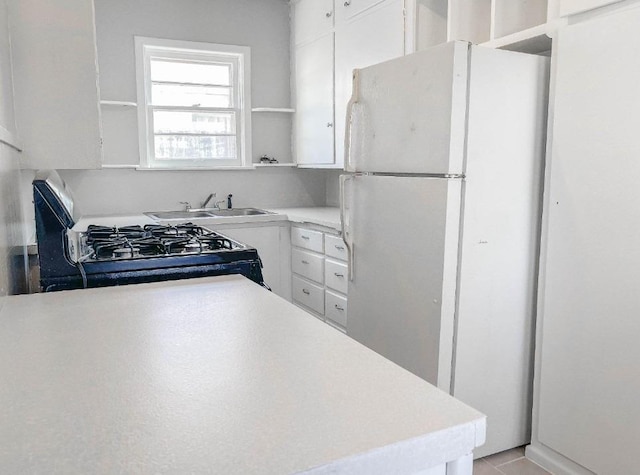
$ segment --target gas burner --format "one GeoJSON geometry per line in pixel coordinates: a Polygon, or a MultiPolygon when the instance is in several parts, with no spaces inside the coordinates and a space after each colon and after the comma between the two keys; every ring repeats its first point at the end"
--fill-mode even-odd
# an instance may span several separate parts
{"type": "Polygon", "coordinates": [[[131,258],[136,257],[140,255],[140,250],[135,247],[123,247],[121,248],[113,249],[112,256],[114,259],[131,258]]]}
{"type": "Polygon", "coordinates": [[[177,225],[173,226],[169,225],[147,225],[143,228],[146,232],[155,237],[178,237],[197,236],[205,233],[204,229],[191,223],[187,223],[185,224],[177,225]]]}
{"type": "Polygon", "coordinates": [[[145,237],[145,232],[141,226],[128,226],[119,228],[102,226],[91,225],[88,226],[86,234],[88,242],[99,242],[123,238],[134,239],[145,237]]]}

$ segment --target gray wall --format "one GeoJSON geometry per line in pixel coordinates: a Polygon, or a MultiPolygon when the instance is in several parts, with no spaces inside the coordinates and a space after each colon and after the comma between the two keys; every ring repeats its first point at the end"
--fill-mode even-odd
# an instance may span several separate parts
{"type": "MultiPolygon", "coordinates": [[[[287,3],[280,0],[95,0],[101,95],[104,100],[136,101],[134,35],[142,36],[251,46],[252,56],[252,102],[254,107],[290,107],[289,11],[287,3]]],[[[196,204],[214,190],[219,196],[234,193],[237,206],[281,207],[325,205],[325,171],[281,169],[246,171],[141,171],[129,170],[61,171],[74,192],[81,212],[85,214],[134,213],[156,209],[175,209],[180,201],[189,200],[196,204]]],[[[103,108],[105,164],[138,164],[138,153],[135,108],[111,109],[103,108]]],[[[291,116],[282,114],[253,114],[253,160],[265,153],[274,156],[282,162],[291,162],[291,116]]]]}
{"type": "MultiPolygon", "coordinates": [[[[19,162],[20,154],[15,149],[0,141],[0,308],[5,296],[10,293],[14,293],[22,289],[24,282],[24,248],[22,203],[20,197],[20,177],[19,162]]],[[[10,134],[15,135],[15,123],[13,109],[10,54],[6,4],[5,0],[0,0],[0,127],[10,134]]]]}

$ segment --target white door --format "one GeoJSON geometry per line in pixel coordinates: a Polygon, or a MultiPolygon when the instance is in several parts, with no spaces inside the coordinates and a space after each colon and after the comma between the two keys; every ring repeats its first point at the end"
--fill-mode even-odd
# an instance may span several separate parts
{"type": "Polygon", "coordinates": [[[334,125],[333,102],[333,34],[331,33],[309,43],[296,47],[295,53],[296,109],[295,119],[296,149],[296,163],[301,164],[334,164],[334,125]]]}
{"type": "Polygon", "coordinates": [[[467,43],[453,42],[431,48],[427,50],[363,69],[358,72],[358,83],[351,117],[350,148],[345,169],[352,171],[402,173],[457,174],[463,173],[464,142],[467,105],[467,70],[469,47],[467,43]]]}
{"type": "Polygon", "coordinates": [[[373,176],[355,176],[346,183],[349,198],[348,229],[347,241],[350,245],[352,254],[352,273],[348,288],[349,315],[347,325],[348,335],[408,370],[445,390],[449,391],[460,209],[461,181],[436,178],[373,176]]]}
{"type": "MultiPolygon", "coordinates": [[[[335,68],[336,94],[335,98],[336,110],[336,165],[342,165],[344,158],[345,119],[347,111],[347,104],[351,96],[352,84],[352,73],[355,68],[361,68],[402,56],[404,52],[404,0],[388,0],[383,4],[366,11],[349,21],[336,27],[336,49],[335,68]]],[[[341,1],[338,9],[343,8],[341,1]]]]}

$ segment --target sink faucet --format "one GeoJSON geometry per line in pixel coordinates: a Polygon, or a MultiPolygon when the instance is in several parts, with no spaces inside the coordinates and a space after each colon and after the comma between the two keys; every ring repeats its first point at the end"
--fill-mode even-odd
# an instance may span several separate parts
{"type": "Polygon", "coordinates": [[[209,203],[212,198],[216,197],[216,193],[214,192],[215,193],[211,193],[202,204],[201,208],[205,209],[208,203],[209,203]]]}
{"type": "Polygon", "coordinates": [[[216,201],[214,204],[214,208],[220,210],[221,208],[220,209],[220,204],[225,203],[225,200],[219,200],[221,201],[216,201]]]}
{"type": "Polygon", "coordinates": [[[190,211],[192,207],[190,203],[191,202],[185,201],[180,201],[181,204],[185,205],[185,211],[190,211]]]}

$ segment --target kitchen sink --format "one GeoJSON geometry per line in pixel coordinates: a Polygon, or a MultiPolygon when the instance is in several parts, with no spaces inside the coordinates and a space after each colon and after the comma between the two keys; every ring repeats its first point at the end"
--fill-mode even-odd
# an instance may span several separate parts
{"type": "Polygon", "coordinates": [[[234,208],[230,209],[223,209],[210,211],[212,215],[223,217],[232,216],[247,216],[262,215],[271,214],[270,212],[254,208],[234,208]]]}
{"type": "Polygon", "coordinates": [[[212,218],[233,217],[252,216],[272,214],[270,212],[254,208],[234,208],[230,209],[196,209],[176,211],[145,212],[145,215],[157,220],[187,220],[199,218],[212,218]]]}

